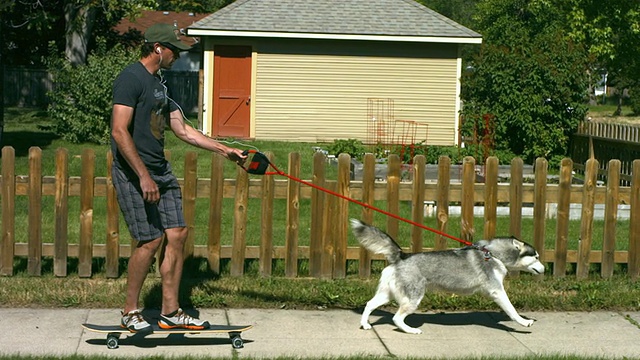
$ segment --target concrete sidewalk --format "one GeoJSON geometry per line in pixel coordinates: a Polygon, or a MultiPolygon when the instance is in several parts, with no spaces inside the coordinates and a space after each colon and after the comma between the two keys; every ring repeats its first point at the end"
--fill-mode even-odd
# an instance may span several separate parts
{"type": "Polygon", "coordinates": [[[311,357],[366,355],[408,357],[439,357],[522,356],[536,354],[570,354],[614,358],[640,358],[640,312],[623,313],[611,312],[522,312],[523,316],[537,320],[533,327],[523,328],[499,312],[418,313],[407,317],[407,324],[423,329],[422,335],[412,335],[399,332],[391,320],[392,313],[377,310],[372,316],[373,331],[359,330],[359,312],[345,310],[320,310],[316,311],[256,309],[201,309],[198,315],[212,323],[242,325],[253,324],[254,328],[242,334],[245,343],[243,349],[233,349],[227,335],[168,335],[153,334],[146,337],[121,337],[119,349],[107,349],[106,335],[82,330],[81,323],[114,324],[119,320],[119,309],[28,309],[0,308],[0,355],[109,355],[123,357],[157,356],[232,357],[274,358],[282,356],[311,357]]]}

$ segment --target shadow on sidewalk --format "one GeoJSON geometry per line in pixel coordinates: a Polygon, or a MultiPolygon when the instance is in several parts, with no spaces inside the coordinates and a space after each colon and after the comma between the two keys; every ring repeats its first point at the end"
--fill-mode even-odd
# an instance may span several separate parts
{"type": "MultiPolygon", "coordinates": [[[[449,313],[440,312],[436,313],[415,313],[408,316],[405,320],[408,326],[420,328],[424,325],[459,326],[465,326],[476,325],[504,331],[527,334],[532,332],[527,330],[519,330],[501,323],[504,321],[512,323],[514,326],[521,327],[517,323],[513,322],[507,315],[501,312],[455,312],[449,313]]],[[[371,315],[369,320],[372,326],[381,325],[390,325],[395,327],[392,318],[395,313],[388,311],[377,309],[371,315]]],[[[353,311],[362,314],[363,309],[358,309],[353,311]]]]}

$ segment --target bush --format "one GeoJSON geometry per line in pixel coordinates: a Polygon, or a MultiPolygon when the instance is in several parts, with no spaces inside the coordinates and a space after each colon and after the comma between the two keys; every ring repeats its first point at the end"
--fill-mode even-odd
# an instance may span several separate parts
{"type": "Polygon", "coordinates": [[[329,147],[328,151],[332,154],[337,155],[344,153],[348,154],[354,159],[359,159],[361,160],[366,150],[366,149],[362,141],[355,139],[336,139],[329,147]]]}
{"type": "Polygon", "coordinates": [[[75,143],[90,142],[100,144],[108,144],[110,137],[110,121],[112,109],[112,83],[120,71],[129,64],[137,60],[137,53],[118,45],[107,50],[104,40],[98,39],[97,49],[88,57],[87,64],[74,67],[65,59],[56,54],[52,55],[49,65],[49,71],[52,75],[55,86],[53,91],[49,93],[51,104],[48,109],[49,114],[54,122],[53,129],[56,134],[65,140],[75,143]]]}

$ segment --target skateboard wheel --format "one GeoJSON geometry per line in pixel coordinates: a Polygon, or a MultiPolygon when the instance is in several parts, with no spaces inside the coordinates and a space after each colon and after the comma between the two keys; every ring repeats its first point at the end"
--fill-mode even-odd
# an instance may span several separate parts
{"type": "Polygon", "coordinates": [[[117,349],[118,347],[118,337],[114,336],[109,336],[108,335],[106,344],[109,349],[117,349]]]}
{"type": "Polygon", "coordinates": [[[238,349],[243,348],[244,343],[243,339],[238,335],[236,335],[231,337],[232,346],[234,349],[238,349]]]}

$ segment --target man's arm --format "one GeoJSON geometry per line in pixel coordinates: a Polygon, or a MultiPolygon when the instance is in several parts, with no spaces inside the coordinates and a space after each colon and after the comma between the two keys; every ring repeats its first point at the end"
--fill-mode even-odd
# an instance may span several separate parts
{"type": "Polygon", "coordinates": [[[137,175],[140,181],[140,185],[143,195],[144,200],[151,203],[157,202],[160,197],[158,186],[151,178],[147,169],[140,157],[128,129],[133,117],[133,108],[124,105],[114,104],[112,114],[112,128],[111,133],[117,146],[119,151],[130,166],[137,175]]]}
{"type": "Polygon", "coordinates": [[[178,138],[190,144],[200,148],[215,152],[240,165],[243,165],[248,155],[243,155],[241,150],[227,146],[203,134],[185,123],[180,110],[175,110],[170,115],[170,126],[172,130],[178,138]]]}

